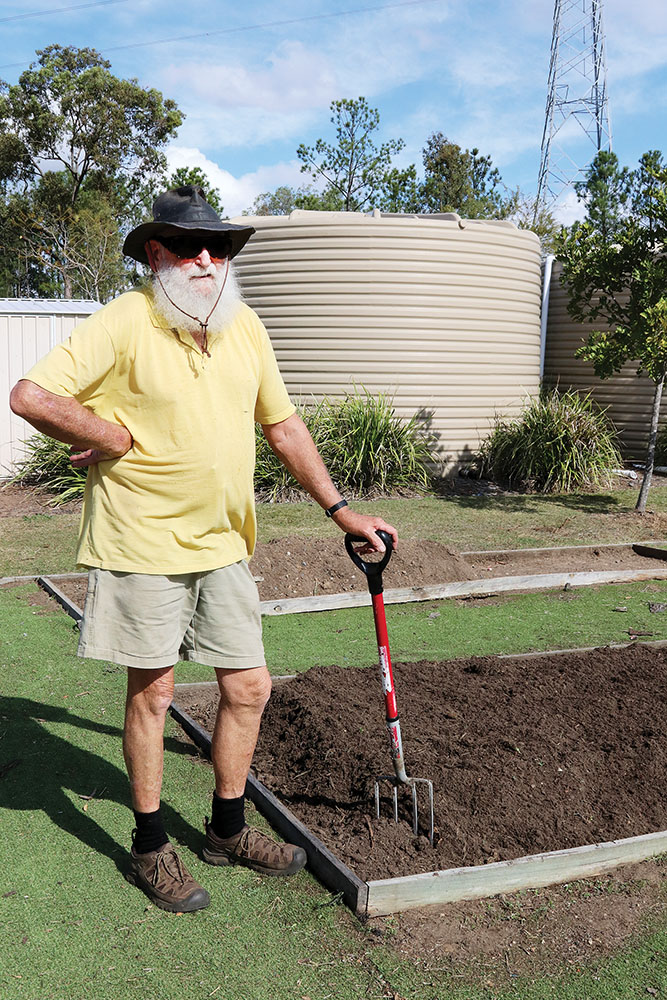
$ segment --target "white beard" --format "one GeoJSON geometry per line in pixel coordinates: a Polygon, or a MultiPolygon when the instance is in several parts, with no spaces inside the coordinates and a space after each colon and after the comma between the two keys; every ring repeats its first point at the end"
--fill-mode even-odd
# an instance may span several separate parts
{"type": "Polygon", "coordinates": [[[201,332],[201,322],[205,322],[224,282],[224,289],[208,321],[208,332],[209,336],[220,332],[231,323],[243,300],[237,277],[231,261],[225,282],[226,263],[222,261],[219,265],[211,263],[206,269],[193,264],[187,271],[178,266],[162,268],[157,275],[153,275],[152,282],[155,307],[169,326],[192,334],[201,332]],[[198,287],[201,275],[213,275],[213,280],[203,282],[208,287],[204,290],[198,287]]]}

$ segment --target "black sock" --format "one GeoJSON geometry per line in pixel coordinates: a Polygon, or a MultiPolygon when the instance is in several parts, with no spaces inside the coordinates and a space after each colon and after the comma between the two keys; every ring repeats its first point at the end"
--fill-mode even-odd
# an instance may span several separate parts
{"type": "Polygon", "coordinates": [[[244,796],[230,799],[221,798],[214,792],[213,796],[211,825],[214,833],[222,839],[226,839],[239,833],[245,825],[244,802],[244,796]]]}
{"type": "Polygon", "coordinates": [[[134,848],[136,853],[142,854],[157,850],[169,840],[164,828],[160,807],[156,811],[148,813],[134,811],[136,826],[136,832],[134,838],[134,848]]]}

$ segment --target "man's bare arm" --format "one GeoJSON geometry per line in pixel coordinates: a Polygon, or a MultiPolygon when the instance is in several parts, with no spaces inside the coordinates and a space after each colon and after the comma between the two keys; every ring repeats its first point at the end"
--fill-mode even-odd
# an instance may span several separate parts
{"type": "Polygon", "coordinates": [[[106,420],[96,415],[72,397],[63,397],[50,392],[26,379],[21,379],[10,394],[10,405],[13,412],[26,420],[40,432],[71,445],[87,458],[81,459],[78,463],[74,461],[78,456],[72,456],[74,464],[87,465],[108,458],[118,458],[125,454],[132,445],[132,438],[128,430],[121,425],[106,420]]]}
{"type": "MultiPolygon", "coordinates": [[[[264,434],[273,451],[294,477],[324,509],[334,506],[342,497],[333,482],[305,424],[296,413],[278,424],[262,425],[264,434]]],[[[391,534],[395,548],[398,540],[397,531],[380,517],[360,514],[347,507],[343,507],[334,513],[332,519],[341,530],[367,539],[372,550],[382,551],[385,547],[376,533],[377,528],[384,530],[391,534]]]]}

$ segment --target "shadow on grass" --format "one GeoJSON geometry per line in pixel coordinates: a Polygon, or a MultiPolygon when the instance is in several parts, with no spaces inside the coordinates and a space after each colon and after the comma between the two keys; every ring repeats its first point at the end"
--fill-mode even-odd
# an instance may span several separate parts
{"type": "MultiPolygon", "coordinates": [[[[33,812],[43,810],[56,826],[96,851],[109,857],[120,871],[124,872],[127,865],[130,829],[133,823],[126,772],[95,752],[73,745],[67,738],[67,727],[75,727],[113,738],[120,756],[121,729],[75,715],[71,710],[22,698],[0,697],[0,808],[33,812]],[[108,800],[127,810],[128,844],[122,846],[84,810],[84,804],[95,799],[108,800]],[[46,724],[63,723],[63,737],[50,732],[46,724]],[[72,801],[67,791],[80,799],[80,804],[72,801]]],[[[162,807],[166,827],[172,838],[197,853],[201,845],[202,834],[185,821],[168,803],[163,802],[162,807]]],[[[198,752],[175,739],[166,738],[165,749],[181,754],[198,752]]]]}
{"type": "Polygon", "coordinates": [[[497,511],[501,509],[515,513],[532,513],[538,511],[544,515],[546,508],[562,509],[592,514],[618,513],[627,509],[620,501],[618,497],[611,494],[559,494],[551,496],[543,494],[493,494],[482,491],[465,495],[448,492],[444,489],[436,494],[436,498],[450,502],[464,509],[485,509],[497,511]]]}

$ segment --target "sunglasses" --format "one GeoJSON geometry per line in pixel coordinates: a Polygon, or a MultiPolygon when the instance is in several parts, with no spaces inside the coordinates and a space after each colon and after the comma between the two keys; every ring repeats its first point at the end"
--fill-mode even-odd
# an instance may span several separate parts
{"type": "Polygon", "coordinates": [[[203,236],[199,235],[185,235],[181,236],[162,237],[158,240],[169,252],[181,259],[194,259],[206,248],[211,258],[222,259],[231,256],[231,242],[228,237],[211,235],[203,236]]]}

